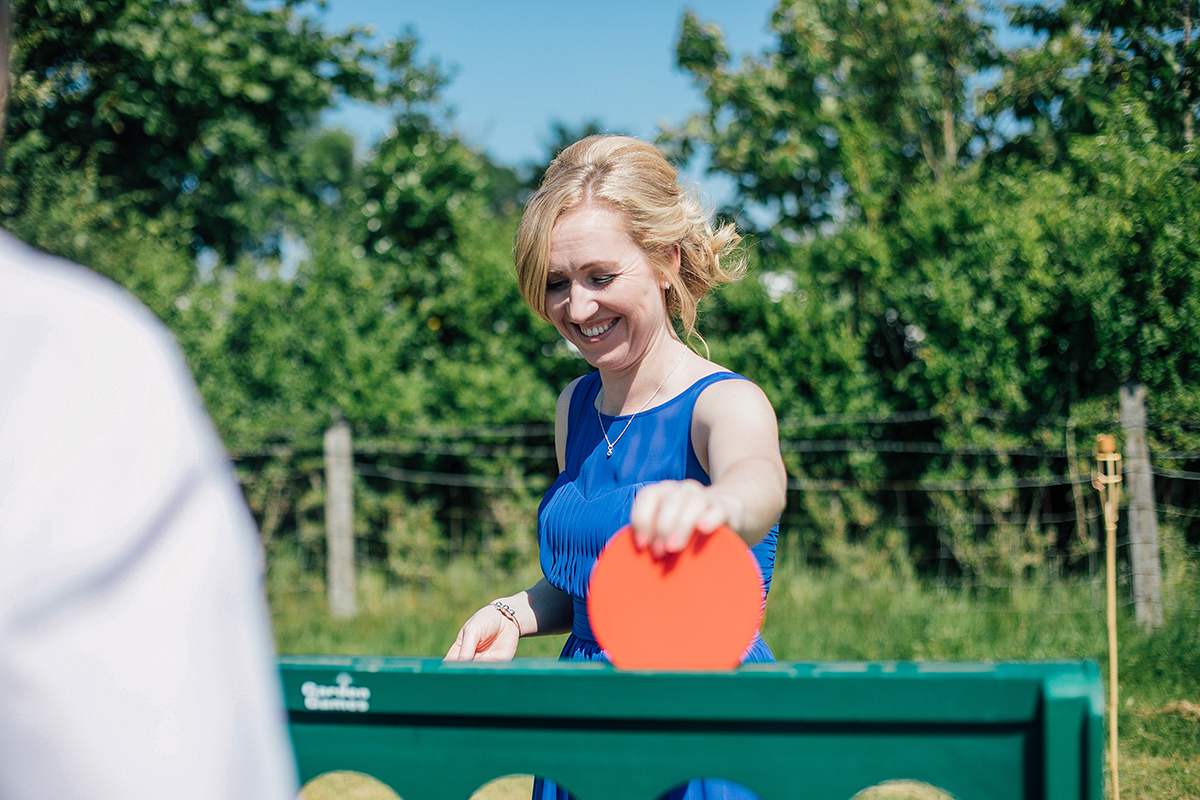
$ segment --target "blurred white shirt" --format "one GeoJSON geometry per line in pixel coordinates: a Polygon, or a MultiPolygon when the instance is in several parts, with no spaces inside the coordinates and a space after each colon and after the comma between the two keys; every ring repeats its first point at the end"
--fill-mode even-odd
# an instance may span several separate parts
{"type": "Polygon", "coordinates": [[[290,800],[296,795],[295,768],[286,729],[261,578],[259,539],[224,452],[171,336],[163,325],[119,287],[87,270],[41,254],[0,230],[0,800],[43,798],[115,800],[240,798],[290,800]]]}

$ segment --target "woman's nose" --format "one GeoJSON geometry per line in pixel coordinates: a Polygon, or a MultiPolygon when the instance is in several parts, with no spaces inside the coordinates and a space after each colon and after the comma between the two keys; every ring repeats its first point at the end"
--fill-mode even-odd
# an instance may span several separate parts
{"type": "Polygon", "coordinates": [[[567,313],[570,321],[577,323],[586,321],[592,317],[597,307],[593,292],[581,283],[577,282],[572,284],[568,297],[568,304],[567,313]]]}

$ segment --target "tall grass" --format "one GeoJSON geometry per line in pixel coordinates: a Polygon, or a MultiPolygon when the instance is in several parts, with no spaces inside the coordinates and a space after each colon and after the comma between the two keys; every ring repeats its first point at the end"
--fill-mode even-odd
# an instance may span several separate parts
{"type": "Polygon", "coordinates": [[[1102,596],[1097,614],[1094,586],[1065,582],[1009,589],[940,588],[920,581],[885,574],[867,582],[835,571],[817,570],[784,563],[770,594],[763,635],[780,660],[967,660],[978,661],[1080,659],[1104,659],[1107,645],[1102,596]]]}
{"type": "MultiPolygon", "coordinates": [[[[499,574],[472,557],[457,557],[446,562],[425,580],[394,584],[382,570],[361,570],[358,575],[357,595],[360,612],[351,620],[334,620],[328,614],[324,585],[320,577],[299,567],[298,560],[286,552],[278,552],[270,563],[268,590],[278,651],[283,654],[304,654],[442,656],[451,645],[460,626],[475,611],[494,598],[510,594],[533,585],[541,576],[535,563],[513,574],[499,574]]],[[[521,642],[520,657],[557,657],[567,636],[529,638],[521,642]]]]}

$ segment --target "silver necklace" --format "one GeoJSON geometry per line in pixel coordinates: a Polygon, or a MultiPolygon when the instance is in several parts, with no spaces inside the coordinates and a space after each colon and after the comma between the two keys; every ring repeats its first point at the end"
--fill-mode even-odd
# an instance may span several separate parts
{"type": "Polygon", "coordinates": [[[598,400],[595,407],[601,430],[607,445],[606,459],[611,457],[615,446],[629,428],[636,416],[646,410],[678,366],[686,354],[685,350],[644,405],[636,412],[630,416],[625,426],[615,439],[609,441],[601,415],[598,400]]]}

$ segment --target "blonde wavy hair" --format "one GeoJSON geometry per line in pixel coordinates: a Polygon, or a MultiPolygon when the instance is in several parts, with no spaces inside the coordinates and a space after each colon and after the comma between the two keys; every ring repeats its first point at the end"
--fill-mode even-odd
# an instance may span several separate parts
{"type": "Polygon", "coordinates": [[[532,310],[546,320],[545,297],[552,227],[564,214],[586,203],[599,202],[618,208],[626,222],[628,233],[646,255],[662,279],[671,282],[666,294],[667,312],[681,323],[685,340],[694,336],[698,302],[716,285],[739,279],[745,272],[745,259],[737,247],[742,238],[731,223],[715,228],[695,192],[678,186],[676,171],[655,146],[627,136],[595,135],[581,140],[563,150],[547,169],[540,188],[527,200],[513,251],[520,291],[532,310]],[[679,245],[681,261],[678,277],[669,267],[672,246],[679,245]]]}

